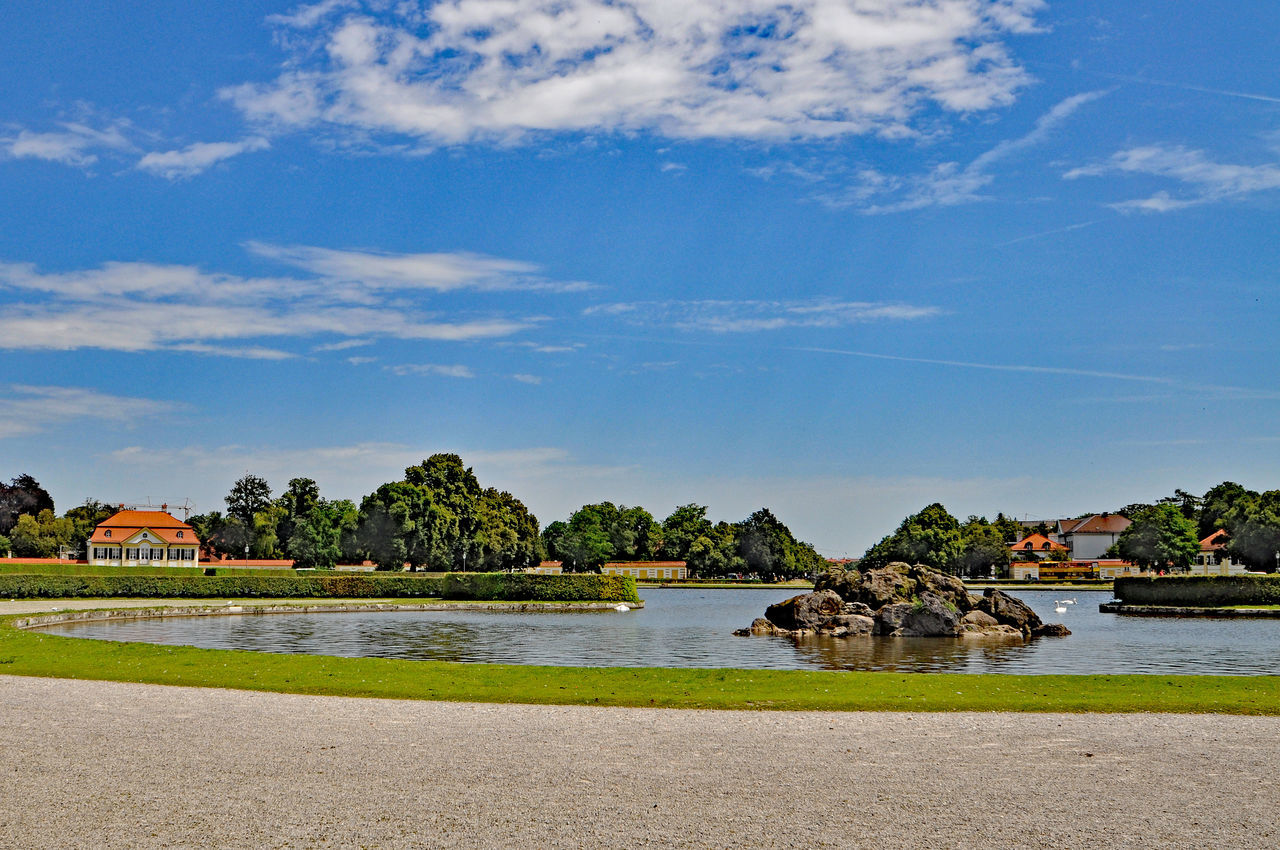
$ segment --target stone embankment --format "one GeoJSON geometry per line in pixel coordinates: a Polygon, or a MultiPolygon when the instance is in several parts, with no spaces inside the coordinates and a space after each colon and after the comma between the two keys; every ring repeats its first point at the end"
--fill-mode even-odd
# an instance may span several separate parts
{"type": "Polygon", "coordinates": [[[734,632],[740,635],[829,636],[840,637],[864,635],[889,636],[996,637],[1023,640],[1034,637],[1070,635],[1070,631],[1063,625],[1043,623],[1033,610],[1022,601],[999,590],[988,588],[981,597],[971,595],[959,579],[922,565],[910,565],[900,562],[864,572],[835,568],[818,578],[813,593],[803,594],[771,606],[748,628],[734,632]]]}

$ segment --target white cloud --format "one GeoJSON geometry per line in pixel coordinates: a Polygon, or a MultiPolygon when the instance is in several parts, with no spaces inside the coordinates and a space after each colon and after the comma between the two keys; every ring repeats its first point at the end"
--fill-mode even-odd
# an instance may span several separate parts
{"type": "Polygon", "coordinates": [[[476,377],[474,373],[468,366],[457,364],[452,365],[432,364],[399,364],[399,365],[383,367],[388,371],[400,376],[421,375],[437,376],[468,379],[476,377]]]}
{"type": "Polygon", "coordinates": [[[52,386],[8,385],[0,396],[0,439],[40,432],[47,427],[69,421],[85,419],[129,424],[175,410],[177,406],[171,403],[139,398],[115,396],[81,388],[52,386]]]}
{"type": "Polygon", "coordinates": [[[631,0],[456,0],[434,3],[358,3],[333,0],[269,19],[282,28],[280,42],[289,53],[286,70],[271,83],[241,85],[222,92],[250,118],[265,124],[297,127],[323,125],[349,131],[400,134],[435,145],[482,140],[513,141],[530,132],[649,132],[669,138],[824,139],[872,132],[892,136],[911,135],[913,114],[927,107],[960,113],[1007,105],[1029,80],[1003,42],[1009,35],[1033,32],[1042,0],[750,0],[731,4],[712,0],[631,0]]]}
{"type": "Polygon", "coordinates": [[[511,290],[562,292],[586,291],[595,287],[591,284],[578,281],[552,281],[538,275],[538,267],[530,263],[467,253],[429,253],[405,254],[386,252],[339,250],[308,246],[285,246],[249,241],[244,247],[256,254],[321,276],[332,281],[359,281],[363,286],[402,289],[428,289],[440,292],[467,289],[496,291],[511,290]]]}
{"type": "Polygon", "coordinates": [[[852,302],[822,299],[788,301],[745,300],[741,301],[713,300],[615,303],[587,308],[584,314],[615,318],[629,324],[721,333],[766,331],[788,328],[834,328],[876,321],[898,321],[922,319],[940,315],[937,307],[869,302],[852,302]]]}
{"type": "Polygon", "coordinates": [[[1117,173],[1164,178],[1181,183],[1189,189],[1189,194],[1177,198],[1164,189],[1148,197],[1120,202],[1110,206],[1121,211],[1168,212],[1207,203],[1237,199],[1259,192],[1280,189],[1280,163],[1267,163],[1256,165],[1242,165],[1214,162],[1202,151],[1176,146],[1151,145],[1117,152],[1107,162],[1069,170],[1064,176],[1066,180],[1117,173]]]}
{"type": "Polygon", "coordinates": [[[926,174],[902,178],[889,176],[871,169],[866,169],[857,174],[851,186],[838,192],[821,195],[820,200],[834,207],[856,206],[866,213],[892,213],[938,206],[944,207],[989,200],[984,190],[996,179],[992,168],[1001,161],[1020,152],[1044,143],[1055,129],[1066,121],[1083,106],[1106,95],[1108,91],[1091,91],[1065,98],[1038,118],[1032,130],[1021,137],[1004,140],[963,166],[958,162],[942,162],[926,174]]]}
{"type": "MultiPolygon", "coordinates": [[[[537,324],[539,319],[456,313],[446,319],[438,311],[423,309],[424,289],[437,296],[465,287],[484,290],[573,290],[579,287],[541,278],[531,264],[467,254],[381,255],[294,246],[274,256],[317,275],[313,277],[246,277],[200,270],[195,266],[109,262],[92,269],[45,273],[30,264],[0,262],[0,290],[19,294],[0,306],[0,349],[53,349],[99,348],[124,351],[174,350],[263,359],[281,359],[295,355],[270,346],[228,344],[266,338],[329,337],[316,350],[342,350],[382,338],[455,341],[505,338],[537,324]]],[[[255,251],[268,254],[271,247],[255,244],[255,251]]]]}
{"type": "Polygon", "coordinates": [[[119,152],[133,150],[133,145],[122,132],[128,125],[118,122],[99,130],[79,122],[62,122],[60,131],[36,132],[21,127],[16,134],[11,136],[0,136],[0,151],[12,158],[33,158],[83,168],[90,166],[98,161],[98,152],[107,151],[119,152]]]}
{"type": "Polygon", "coordinates": [[[539,385],[543,383],[543,378],[536,375],[521,373],[511,375],[511,378],[515,381],[531,385],[539,385]]]}
{"type": "Polygon", "coordinates": [[[179,150],[146,153],[135,166],[140,170],[169,179],[187,178],[200,173],[219,162],[244,153],[263,150],[270,147],[268,140],[257,135],[238,142],[195,143],[179,150]]]}

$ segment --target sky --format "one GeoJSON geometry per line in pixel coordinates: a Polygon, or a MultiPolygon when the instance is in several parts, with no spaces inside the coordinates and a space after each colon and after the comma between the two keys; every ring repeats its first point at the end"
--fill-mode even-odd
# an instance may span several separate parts
{"type": "Polygon", "coordinates": [[[957,515],[1073,516],[1233,480],[1258,490],[1280,487],[1280,80],[1275,61],[1280,4],[1242,0],[1231,9],[1161,0],[739,0],[509,0],[268,2],[8,3],[0,44],[0,478],[34,474],[64,511],[86,499],[218,508],[234,480],[251,471],[280,491],[291,477],[314,477],[325,497],[358,499],[434,452],[458,452],[484,485],[511,490],[546,524],[598,500],[646,507],[659,518],[689,502],[731,522],[764,505],[826,556],[857,556],[910,513],[939,500],[957,515]]]}

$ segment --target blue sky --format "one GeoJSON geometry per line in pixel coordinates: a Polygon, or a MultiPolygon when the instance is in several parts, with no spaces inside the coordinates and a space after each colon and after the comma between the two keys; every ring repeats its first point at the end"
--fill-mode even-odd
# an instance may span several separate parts
{"type": "Polygon", "coordinates": [[[1241,1],[1228,16],[1201,4],[947,0],[750,0],[738,4],[521,0],[402,3],[331,0],[318,4],[12,4],[0,35],[0,396],[0,475],[35,474],[63,510],[90,496],[112,502],[195,502],[198,511],[217,509],[234,479],[251,470],[281,488],[291,476],[316,477],[325,496],[358,498],[434,451],[458,451],[486,483],[511,489],[546,523],[599,499],[643,505],[660,517],[689,501],[731,520],[765,504],[826,555],[859,554],[907,514],[940,499],[956,514],[1074,515],[1230,481],[1270,490],[1280,479],[1277,269],[1280,265],[1280,95],[1274,53],[1280,6],[1241,1]]]}

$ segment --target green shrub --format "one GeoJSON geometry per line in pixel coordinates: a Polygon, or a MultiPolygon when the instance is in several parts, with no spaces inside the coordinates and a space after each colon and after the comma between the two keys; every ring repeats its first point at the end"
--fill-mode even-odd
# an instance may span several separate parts
{"type": "Polygon", "coordinates": [[[594,574],[541,575],[520,573],[447,573],[443,580],[443,596],[447,599],[473,600],[584,601],[639,602],[634,577],[625,576],[609,576],[594,574]]]}
{"type": "Polygon", "coordinates": [[[1120,577],[1115,580],[1114,591],[1116,598],[1127,604],[1188,607],[1217,607],[1241,605],[1280,605],[1280,575],[1231,575],[1227,576],[1202,576],[1120,577]]]}
{"type": "Polygon", "coordinates": [[[268,576],[206,575],[0,575],[0,597],[11,598],[440,598],[466,600],[539,601],[587,601],[638,602],[635,581],[630,577],[583,574],[554,576],[494,573],[447,574],[443,577],[406,574],[324,572],[298,575],[288,571],[268,576]]]}
{"type": "Polygon", "coordinates": [[[440,581],[406,576],[378,576],[367,574],[295,576],[291,572],[273,576],[168,576],[150,576],[0,575],[0,597],[19,598],[339,598],[353,597],[374,598],[416,598],[440,596],[440,581]]]}

